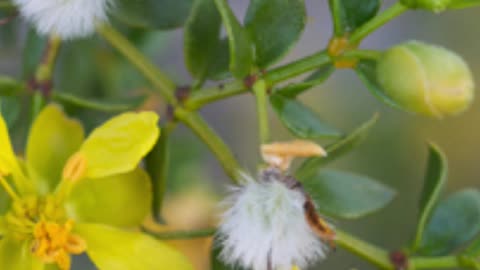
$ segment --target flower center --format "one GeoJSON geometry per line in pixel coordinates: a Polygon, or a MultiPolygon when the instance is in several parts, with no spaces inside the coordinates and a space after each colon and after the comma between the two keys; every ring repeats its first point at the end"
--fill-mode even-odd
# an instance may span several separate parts
{"type": "Polygon", "coordinates": [[[70,270],[71,262],[70,254],[82,254],[86,249],[86,242],[80,237],[78,235],[72,234],[72,230],[74,223],[71,219],[62,224],[53,222],[41,221],[36,224],[34,230],[34,239],[32,247],[32,252],[44,262],[47,263],[56,263],[61,270],[70,270]]]}
{"type": "Polygon", "coordinates": [[[80,254],[86,250],[86,242],[78,236],[72,233],[74,224],[72,220],[67,220],[64,208],[55,197],[51,196],[43,197],[29,196],[13,202],[10,210],[6,216],[6,221],[8,230],[14,238],[20,241],[31,241],[31,250],[33,254],[39,258],[45,263],[56,263],[61,270],[69,270],[71,262],[70,254],[80,254]]]}

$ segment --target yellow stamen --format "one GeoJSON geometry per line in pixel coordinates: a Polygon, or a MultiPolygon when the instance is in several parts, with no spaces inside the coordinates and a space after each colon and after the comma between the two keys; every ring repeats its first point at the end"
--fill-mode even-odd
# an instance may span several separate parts
{"type": "Polygon", "coordinates": [[[82,178],[85,174],[87,167],[87,160],[85,156],[80,152],[78,152],[71,156],[70,158],[67,162],[63,170],[63,179],[69,180],[74,182],[82,178]]]}
{"type": "Polygon", "coordinates": [[[62,225],[54,222],[41,221],[35,225],[34,232],[34,239],[31,251],[45,263],[56,263],[61,270],[70,270],[71,262],[70,254],[82,254],[87,248],[86,243],[82,238],[77,235],[72,234],[72,230],[74,225],[73,220],[69,220],[62,225]]]}

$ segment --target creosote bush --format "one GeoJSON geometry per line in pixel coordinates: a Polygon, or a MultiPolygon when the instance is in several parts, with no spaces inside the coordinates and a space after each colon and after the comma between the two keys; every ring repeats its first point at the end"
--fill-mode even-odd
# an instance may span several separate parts
{"type": "Polygon", "coordinates": [[[432,121],[460,114],[471,106],[474,96],[474,79],[467,62],[459,55],[442,46],[418,41],[406,41],[382,51],[361,48],[361,43],[368,35],[407,11],[421,10],[436,13],[479,6],[479,0],[401,0],[381,9],[381,0],[329,0],[333,34],[328,44],[313,54],[282,65],[277,65],[301,37],[309,13],[303,0],[250,0],[244,18],[238,18],[227,0],[9,0],[0,2],[1,27],[25,35],[21,78],[0,75],[0,269],[76,269],[73,256],[85,253],[95,266],[103,270],[171,269],[187,270],[195,268],[186,255],[165,241],[175,239],[213,238],[210,253],[212,269],[292,270],[307,269],[333,257],[337,248],[345,249],[381,269],[480,269],[480,191],[469,187],[441,199],[447,180],[447,158],[438,145],[428,142],[429,153],[423,188],[419,198],[417,227],[409,242],[392,252],[342,230],[342,226],[329,223],[333,218],[357,219],[384,209],[398,194],[390,187],[365,175],[323,168],[330,162],[349,152],[365,138],[378,119],[378,114],[347,134],[320,119],[315,111],[299,100],[298,96],[323,83],[338,69],[353,69],[377,100],[400,110],[429,117],[432,121]],[[172,182],[169,172],[171,154],[178,150],[172,147],[171,135],[179,123],[184,124],[209,147],[231,181],[230,192],[218,207],[220,219],[211,229],[179,231],[170,230],[161,214],[168,184],[172,182]],[[227,145],[197,111],[208,104],[240,94],[254,95],[260,143],[247,146],[257,150],[263,160],[254,174],[245,170],[227,145]],[[185,66],[193,78],[191,82],[176,81],[151,62],[142,41],[154,31],[163,31],[183,28],[185,66]],[[270,130],[269,107],[291,134],[291,140],[281,141],[270,130]],[[161,116],[148,109],[158,95],[167,109],[161,116]],[[149,92],[129,91],[123,99],[116,89],[121,86],[131,89],[152,88],[149,92]],[[324,148],[317,143],[320,139],[331,140],[324,148]],[[103,80],[83,80],[93,74],[103,80]],[[22,25],[12,25],[14,20],[22,20],[22,25]],[[300,166],[291,166],[294,160],[301,161],[300,166]],[[304,80],[290,80],[305,74],[304,80]]]}

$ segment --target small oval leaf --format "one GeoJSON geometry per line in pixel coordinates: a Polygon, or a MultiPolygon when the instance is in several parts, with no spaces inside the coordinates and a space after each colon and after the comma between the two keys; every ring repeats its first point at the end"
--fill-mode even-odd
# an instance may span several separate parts
{"type": "Polygon", "coordinates": [[[298,40],[305,26],[306,16],[305,4],[303,0],[278,0],[274,1],[268,0],[252,0],[247,11],[245,21],[245,25],[250,35],[255,46],[256,64],[261,68],[265,68],[281,58],[298,40]]]}
{"type": "Polygon", "coordinates": [[[426,226],[418,252],[426,255],[443,255],[448,254],[463,244],[473,239],[480,231],[480,192],[472,189],[466,189],[452,195],[442,202],[436,207],[430,220],[426,226]]]}
{"type": "Polygon", "coordinates": [[[380,0],[330,0],[330,9],[334,20],[335,34],[336,36],[340,36],[346,33],[352,32],[352,31],[366,23],[376,15],[379,9],[381,4],[380,0]]]}
{"type": "Polygon", "coordinates": [[[322,122],[312,110],[296,100],[287,98],[279,94],[275,94],[270,97],[270,101],[275,112],[286,127],[295,135],[301,138],[306,138],[310,139],[315,138],[328,138],[337,137],[341,135],[337,130],[322,122]]]}
{"type": "Polygon", "coordinates": [[[253,61],[253,50],[251,41],[247,31],[238,21],[231,9],[226,0],[214,0],[217,7],[221,15],[222,20],[228,34],[230,58],[229,63],[230,70],[236,78],[243,78],[250,73],[253,61]]]}
{"type": "Polygon", "coordinates": [[[417,227],[417,232],[414,244],[414,249],[416,249],[420,244],[427,221],[428,221],[435,206],[447,181],[447,161],[445,156],[439,147],[433,144],[430,144],[429,151],[429,156],[426,174],[425,177],[423,189],[419,203],[420,213],[419,223],[417,227]]]}
{"type": "Polygon", "coordinates": [[[306,190],[311,195],[320,213],[335,217],[352,219],[361,217],[381,209],[391,202],[396,193],[390,188],[382,184],[367,177],[344,172],[330,170],[326,170],[318,173],[312,177],[304,181],[303,184],[306,190]]]}

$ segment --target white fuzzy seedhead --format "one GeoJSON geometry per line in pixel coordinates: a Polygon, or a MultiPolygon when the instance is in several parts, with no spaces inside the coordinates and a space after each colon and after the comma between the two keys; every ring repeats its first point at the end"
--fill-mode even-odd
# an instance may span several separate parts
{"type": "Polygon", "coordinates": [[[224,213],[218,236],[222,245],[221,258],[226,262],[233,265],[239,265],[248,269],[259,270],[266,270],[270,267],[274,270],[290,270],[295,265],[301,269],[314,262],[325,257],[328,248],[314,233],[305,219],[303,207],[305,200],[304,195],[299,191],[290,189],[282,182],[262,179],[258,182],[251,178],[247,177],[245,185],[235,190],[232,196],[228,198],[226,202],[228,210],[224,213]]]}
{"type": "Polygon", "coordinates": [[[22,16],[27,20],[34,25],[38,32],[45,35],[55,34],[64,39],[70,39],[88,36],[94,32],[96,24],[107,20],[107,10],[112,0],[13,0],[18,7],[22,16]]]}

